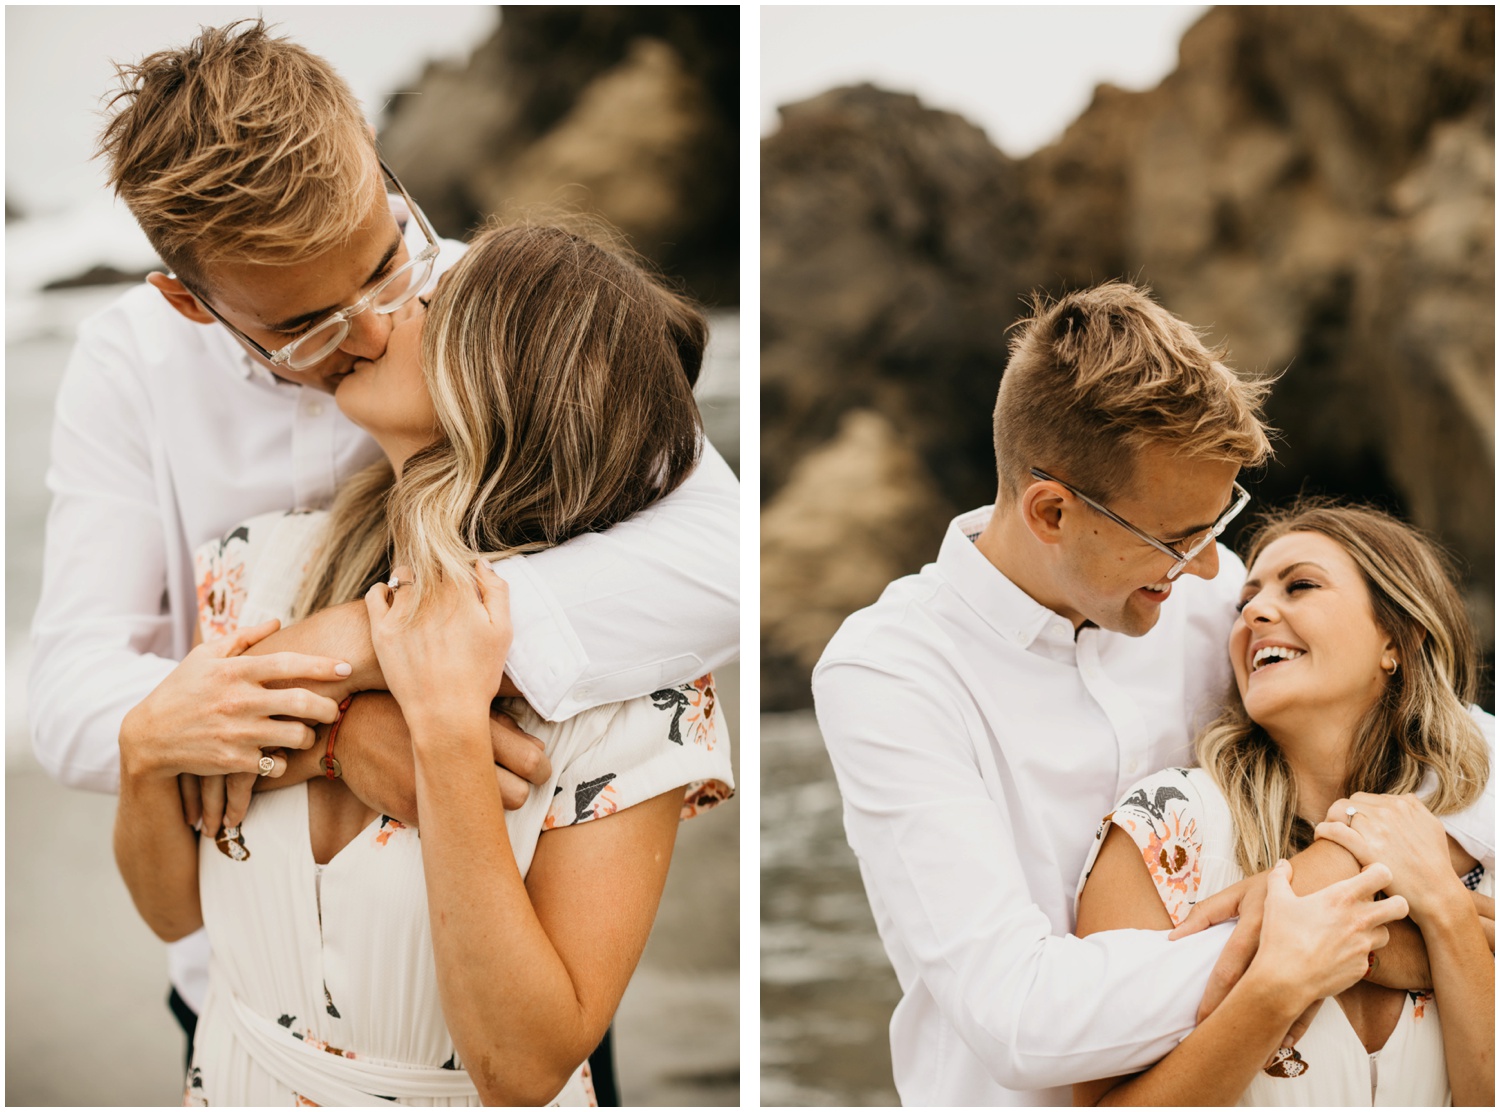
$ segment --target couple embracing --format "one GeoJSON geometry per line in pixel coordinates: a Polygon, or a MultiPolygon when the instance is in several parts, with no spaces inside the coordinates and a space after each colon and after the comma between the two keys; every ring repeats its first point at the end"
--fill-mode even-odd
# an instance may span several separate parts
{"type": "Polygon", "coordinates": [[[1368,508],[1308,500],[1262,518],[1240,560],[1216,539],[1250,499],[1237,476],[1271,454],[1260,408],[1270,385],[1243,378],[1141,289],[1118,281],[1035,305],[1014,339],[994,415],[998,501],[951,523],[935,563],[890,585],[876,604],[848,618],[813,673],[817,713],[843,796],[846,831],[903,994],[890,1025],[895,1079],[904,1104],[1392,1105],[1494,1104],[1492,718],[1473,707],[1479,661],[1474,634],[1442,553],[1409,526],[1368,508]]]}
{"type": "Polygon", "coordinates": [[[173,1006],[189,1035],[188,1102],[216,1104],[590,1104],[600,1099],[587,1059],[604,1037],[654,920],[679,822],[727,798],[733,777],[710,669],[733,659],[737,626],[737,481],[703,436],[693,394],[708,333],[702,313],[607,240],[549,226],[489,228],[467,245],[440,239],[383,161],[353,95],[331,66],[252,20],[218,29],[126,68],[101,145],[113,183],[168,268],[84,324],[57,403],[43,590],[29,703],[41,762],[67,784],[119,792],[115,856],[138,910],[172,947],[173,1006]]]}

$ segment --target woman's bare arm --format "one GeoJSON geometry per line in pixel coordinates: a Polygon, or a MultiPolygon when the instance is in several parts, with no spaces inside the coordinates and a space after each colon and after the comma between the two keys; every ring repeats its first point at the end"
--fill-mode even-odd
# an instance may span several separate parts
{"type": "MultiPolygon", "coordinates": [[[[1271,872],[1264,932],[1258,956],[1222,1002],[1174,1051],[1140,1075],[1075,1084],[1074,1104],[1169,1105],[1235,1104],[1291,1026],[1311,1002],[1354,982],[1363,970],[1371,940],[1384,934],[1382,923],[1405,914],[1404,904],[1388,908],[1372,904],[1371,896],[1390,875],[1380,866],[1303,899],[1291,892],[1289,864],[1271,872]]],[[[1121,829],[1112,826],[1079,900],[1078,935],[1116,928],[1165,929],[1171,925],[1136,846],[1121,829]]]]}
{"type": "Polygon", "coordinates": [[[681,809],[681,792],[670,792],[609,817],[542,834],[527,880],[521,880],[506,833],[498,790],[487,768],[487,742],[477,722],[466,739],[447,738],[437,745],[416,734],[418,808],[426,816],[421,841],[443,1013],[455,1046],[486,1104],[541,1105],[551,1100],[604,1035],[647,940],[666,877],[681,809]]]}

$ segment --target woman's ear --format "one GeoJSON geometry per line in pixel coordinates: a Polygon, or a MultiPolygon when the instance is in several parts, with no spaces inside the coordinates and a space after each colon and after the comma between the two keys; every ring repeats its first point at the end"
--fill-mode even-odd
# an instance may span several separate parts
{"type": "Polygon", "coordinates": [[[203,308],[196,298],[177,278],[158,272],[153,272],[147,276],[147,282],[159,291],[177,312],[193,322],[203,324],[212,324],[217,323],[214,317],[203,308]]]}

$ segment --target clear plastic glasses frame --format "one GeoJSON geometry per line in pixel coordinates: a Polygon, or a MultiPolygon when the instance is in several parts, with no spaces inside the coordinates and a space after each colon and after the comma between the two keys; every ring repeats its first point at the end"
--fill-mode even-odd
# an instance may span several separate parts
{"type": "Polygon", "coordinates": [[[1227,526],[1244,508],[1252,496],[1237,482],[1233,483],[1234,500],[1209,530],[1184,552],[1152,536],[1067,483],[1037,468],[1030,468],[1031,475],[1038,479],[1057,483],[1091,508],[1105,516],[1172,559],[1174,563],[1165,576],[1166,580],[1173,580],[1179,576],[1185,567],[1219,537],[1227,526]]]}
{"type": "Polygon", "coordinates": [[[299,370],[311,367],[325,358],[341,344],[350,331],[352,318],[368,310],[381,314],[389,314],[404,306],[425,287],[440,251],[440,245],[427,219],[386,164],[380,159],[380,168],[400,194],[427,241],[427,246],[379,283],[357,302],[322,319],[301,336],[274,352],[267,349],[230,323],[200,294],[193,290],[195,298],[216,320],[273,366],[299,370]]]}

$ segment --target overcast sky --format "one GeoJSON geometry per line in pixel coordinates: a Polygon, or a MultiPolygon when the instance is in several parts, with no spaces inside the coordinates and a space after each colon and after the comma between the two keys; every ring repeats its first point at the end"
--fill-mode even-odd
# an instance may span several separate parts
{"type": "Polygon", "coordinates": [[[27,211],[60,211],[102,195],[103,167],[89,160],[101,122],[101,95],[114,84],[111,60],[134,61],[158,49],[184,45],[197,35],[200,25],[219,25],[260,13],[282,33],[330,60],[348,82],[374,121],[388,96],[414,82],[429,58],[464,58],[497,27],[499,12],[494,6],[292,6],[227,5],[122,6],[7,5],[5,14],[6,162],[5,184],[9,201],[27,211]]]}
{"type": "Polygon", "coordinates": [[[996,145],[1013,157],[1023,157],[1054,139],[1088,105],[1095,85],[1106,81],[1128,89],[1150,89],[1175,68],[1180,35],[1207,10],[1207,6],[1107,7],[980,7],[767,6],[762,8],[762,132],[776,129],[776,105],[798,101],[840,85],[869,81],[894,91],[915,92],[927,106],[955,111],[982,128],[996,145]]]}

